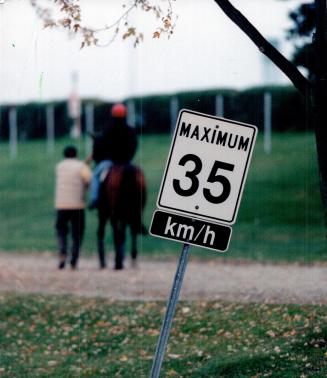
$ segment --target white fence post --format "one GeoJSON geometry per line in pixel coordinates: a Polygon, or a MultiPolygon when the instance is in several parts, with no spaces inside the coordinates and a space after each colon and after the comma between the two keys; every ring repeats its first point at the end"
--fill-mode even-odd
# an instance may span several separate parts
{"type": "Polygon", "coordinates": [[[46,110],[46,127],[47,147],[47,152],[50,156],[54,154],[55,136],[55,125],[54,110],[54,106],[52,105],[47,105],[46,110]]]}
{"type": "Polygon", "coordinates": [[[134,100],[129,100],[127,103],[127,107],[128,111],[127,116],[127,122],[131,127],[135,128],[136,126],[136,115],[135,104],[134,100]]]}
{"type": "Polygon", "coordinates": [[[94,132],[94,106],[92,103],[88,103],[85,108],[85,120],[86,126],[85,124],[86,134],[85,145],[86,153],[87,155],[91,154],[92,150],[92,136],[94,132]]]}
{"type": "Polygon", "coordinates": [[[17,111],[15,107],[14,107],[10,109],[9,114],[9,138],[10,154],[10,158],[14,160],[17,156],[17,136],[18,132],[17,127],[17,111]]]}
{"type": "Polygon", "coordinates": [[[224,99],[223,95],[216,95],[215,100],[215,110],[216,116],[223,117],[224,117],[224,99]]]}
{"type": "Polygon", "coordinates": [[[266,154],[270,154],[272,150],[271,134],[272,124],[272,98],[271,93],[265,91],[264,96],[264,151],[266,154]]]}

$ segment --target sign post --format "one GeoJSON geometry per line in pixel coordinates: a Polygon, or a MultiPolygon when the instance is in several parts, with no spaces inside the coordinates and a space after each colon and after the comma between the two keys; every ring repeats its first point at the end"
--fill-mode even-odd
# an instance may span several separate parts
{"type": "Polygon", "coordinates": [[[163,361],[164,355],[168,340],[170,330],[181,288],[188,260],[189,252],[190,247],[189,244],[184,244],[181,254],[178,266],[176,271],[174,280],[167,306],[166,314],[163,323],[158,342],[154,359],[150,375],[151,378],[158,378],[160,373],[161,366],[163,361]]]}
{"type": "Polygon", "coordinates": [[[163,359],[176,306],[180,292],[189,254],[190,244],[199,246],[221,252],[227,251],[232,231],[230,225],[235,223],[258,129],[254,126],[188,110],[181,110],[179,115],[158,197],[157,204],[160,210],[154,212],[150,229],[150,233],[155,236],[180,242],[184,244],[167,307],[166,313],[161,330],[150,375],[151,378],[158,378],[163,359]]]}

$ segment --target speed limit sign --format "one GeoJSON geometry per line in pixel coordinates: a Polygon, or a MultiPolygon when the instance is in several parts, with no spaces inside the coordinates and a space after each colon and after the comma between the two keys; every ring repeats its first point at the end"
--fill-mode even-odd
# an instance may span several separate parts
{"type": "Polygon", "coordinates": [[[235,223],[238,209],[255,141],[257,130],[255,126],[212,116],[184,109],[180,111],[157,202],[158,207],[164,209],[204,219],[230,224],[235,223]]]}

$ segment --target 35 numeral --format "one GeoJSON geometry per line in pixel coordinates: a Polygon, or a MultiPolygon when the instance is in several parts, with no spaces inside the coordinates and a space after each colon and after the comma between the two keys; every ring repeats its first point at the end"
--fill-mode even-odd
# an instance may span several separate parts
{"type": "MultiPolygon", "coordinates": [[[[206,200],[211,203],[216,204],[224,202],[229,196],[231,189],[231,185],[229,181],[224,175],[218,174],[218,169],[222,170],[233,171],[235,165],[219,161],[215,161],[206,182],[213,183],[217,182],[221,184],[223,189],[219,195],[213,195],[210,189],[206,188],[203,188],[203,194],[206,200]]],[[[199,180],[197,176],[201,171],[203,165],[201,159],[197,156],[193,154],[186,154],[179,160],[179,165],[184,166],[189,162],[193,162],[195,167],[191,170],[186,171],[185,177],[189,178],[191,182],[191,186],[187,189],[183,189],[180,184],[180,180],[176,179],[173,179],[173,187],[176,193],[181,196],[192,196],[198,191],[199,187],[199,180]]]]}

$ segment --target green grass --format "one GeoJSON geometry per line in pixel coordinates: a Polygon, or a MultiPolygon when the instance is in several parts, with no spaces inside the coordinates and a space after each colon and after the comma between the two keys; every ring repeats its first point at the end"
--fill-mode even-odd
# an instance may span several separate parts
{"type": "MultiPolygon", "coordinates": [[[[64,296],[14,295],[0,295],[0,377],[127,377],[148,377],[164,311],[164,304],[157,302],[114,302],[102,299],[84,299],[64,296]]],[[[208,302],[189,303],[181,302],[177,309],[162,369],[162,377],[268,377],[325,377],[327,373],[327,306],[319,306],[238,304],[217,302],[208,302]]]]}
{"type": "MultiPolygon", "coordinates": [[[[218,256],[229,259],[253,259],[261,261],[298,261],[302,262],[327,261],[325,233],[319,191],[314,137],[312,133],[284,133],[273,135],[273,151],[269,156],[263,153],[262,137],[259,136],[249,173],[237,221],[233,228],[233,234],[229,251],[223,255],[197,248],[192,249],[194,255],[214,258],[218,256]]],[[[71,140],[58,140],[54,157],[47,157],[45,142],[31,142],[19,144],[19,154],[16,160],[9,160],[8,145],[1,143],[0,148],[0,248],[4,250],[33,251],[56,250],[53,226],[54,222],[53,200],[54,172],[55,163],[60,159],[63,146],[71,140]]],[[[140,147],[135,161],[144,168],[149,188],[149,199],[145,213],[145,223],[149,225],[153,212],[170,144],[170,136],[144,136],[140,141],[140,147]]],[[[178,254],[181,246],[177,243],[148,236],[139,239],[141,254],[165,257],[178,254]]],[[[84,246],[84,253],[95,253],[96,213],[89,213],[87,219],[87,228],[84,246]]],[[[85,157],[83,150],[83,143],[80,142],[81,156],[85,157]]],[[[111,242],[110,235],[107,242],[111,242]]]]}

